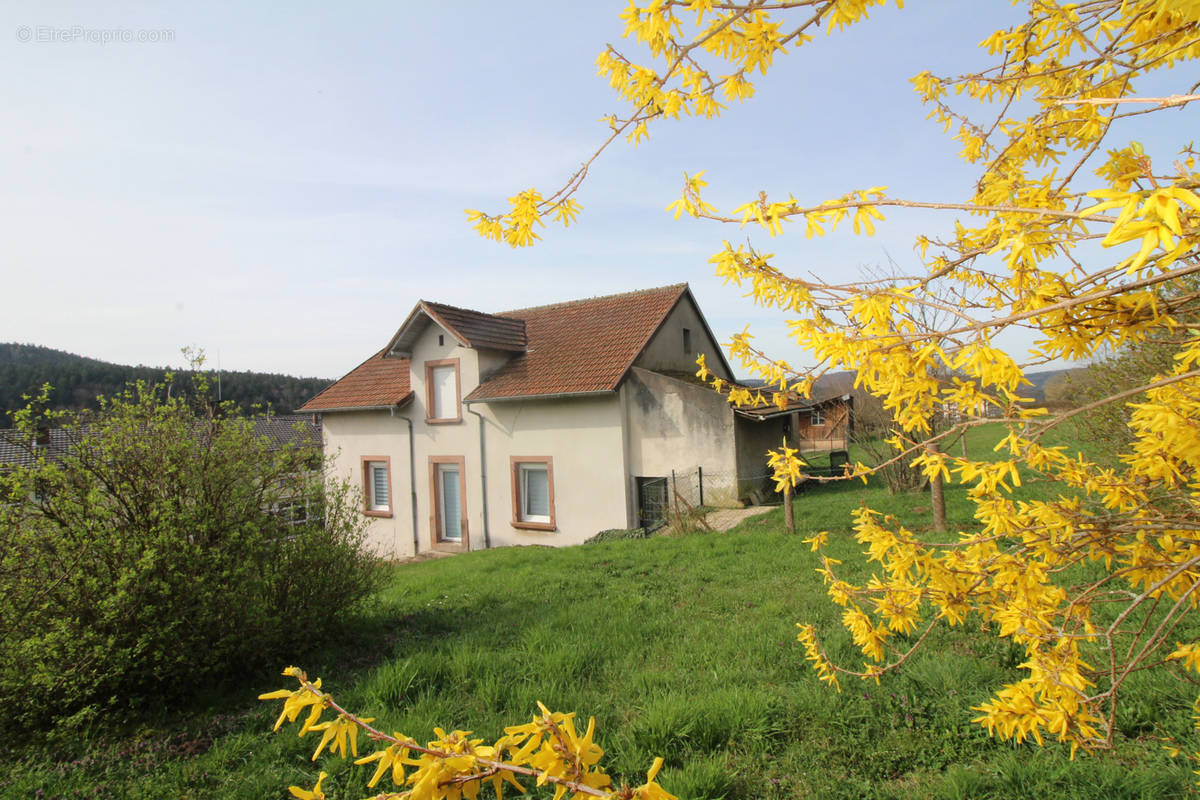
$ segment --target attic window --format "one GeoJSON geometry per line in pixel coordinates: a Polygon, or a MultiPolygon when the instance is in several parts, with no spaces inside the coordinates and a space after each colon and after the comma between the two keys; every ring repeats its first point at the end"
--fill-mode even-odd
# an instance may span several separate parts
{"type": "Polygon", "coordinates": [[[439,333],[438,338],[438,343],[439,347],[444,345],[444,335],[439,333]]]}
{"type": "Polygon", "coordinates": [[[684,354],[692,354],[692,348],[691,331],[687,328],[682,328],[684,354]]]}

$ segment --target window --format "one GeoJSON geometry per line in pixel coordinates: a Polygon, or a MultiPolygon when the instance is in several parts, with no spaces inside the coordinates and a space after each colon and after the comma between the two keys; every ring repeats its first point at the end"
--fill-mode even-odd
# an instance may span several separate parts
{"type": "Polygon", "coordinates": [[[684,354],[692,354],[691,330],[687,328],[682,328],[684,354]]]}
{"type": "Polygon", "coordinates": [[[825,426],[825,418],[823,410],[818,408],[813,408],[810,413],[810,426],[814,427],[825,426]]]}
{"type": "Polygon", "coordinates": [[[552,459],[548,457],[511,457],[513,505],[513,527],[538,530],[555,530],[554,497],[552,459]]]}
{"type": "Polygon", "coordinates": [[[370,516],[381,516],[388,517],[392,516],[390,473],[390,459],[386,457],[379,457],[372,456],[362,458],[364,513],[370,516]]]}
{"type": "Polygon", "coordinates": [[[426,361],[426,422],[435,423],[461,422],[461,412],[459,370],[459,359],[454,359],[426,361]]]}
{"type": "Polygon", "coordinates": [[[445,549],[468,549],[466,500],[464,479],[465,461],[462,457],[430,456],[430,465],[432,492],[431,522],[433,545],[445,549]]]}

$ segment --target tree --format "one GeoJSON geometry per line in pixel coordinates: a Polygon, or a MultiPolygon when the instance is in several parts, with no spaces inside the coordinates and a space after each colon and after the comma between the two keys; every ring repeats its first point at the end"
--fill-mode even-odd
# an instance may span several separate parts
{"type": "Polygon", "coordinates": [[[16,419],[15,441],[28,458],[0,472],[0,696],[10,720],[29,726],[105,711],[119,697],[127,705],[189,695],[200,680],[227,677],[261,662],[267,653],[290,653],[330,629],[332,609],[352,607],[374,585],[374,559],[364,548],[361,515],[346,485],[322,486],[321,454],[310,447],[275,447],[230,407],[206,404],[206,382],[200,373],[195,393],[182,392],[179,385],[138,383],[103,401],[98,412],[50,412],[49,386],[16,419]],[[287,513],[306,503],[309,515],[287,513]]]}
{"type": "MultiPolygon", "coordinates": [[[[896,206],[955,216],[953,236],[916,238],[922,271],[904,278],[836,285],[792,277],[752,244],[724,244],[711,260],[719,277],[751,291],[761,304],[789,314],[792,337],[817,363],[801,370],[757,350],[747,335],[734,337],[730,351],[743,368],[783,392],[806,394],[826,370],[855,370],[859,385],[880,399],[899,427],[894,458],[910,460],[928,476],[967,485],[978,525],[956,537],[927,537],[866,509],[855,515],[855,533],[882,571],[865,586],[839,580],[833,560],[822,561],[830,593],[867,663],[854,670],[830,663],[812,627],[802,624],[799,637],[820,677],[836,685],[840,673],[875,679],[903,663],[933,625],[983,624],[1025,650],[1024,679],[999,689],[979,710],[979,722],[1001,738],[1056,737],[1076,749],[1110,743],[1121,685],[1134,670],[1176,664],[1200,671],[1200,642],[1181,624],[1200,599],[1200,340],[1187,322],[1196,304],[1186,282],[1200,270],[1200,180],[1191,146],[1180,141],[1178,153],[1153,153],[1119,136],[1129,120],[1152,114],[1168,130],[1182,108],[1200,99],[1193,84],[1168,97],[1139,97],[1134,83],[1148,73],[1200,58],[1200,4],[1192,0],[1100,0],[1083,4],[1036,0],[1024,23],[982,42],[995,64],[982,72],[950,78],[923,73],[912,79],[917,93],[979,171],[973,197],[933,201],[893,197],[880,185],[820,201],[759,196],[725,213],[703,200],[703,172],[688,176],[671,212],[782,235],[788,223],[801,223],[810,238],[846,222],[867,236],[896,206]],[[1021,402],[1024,370],[1059,359],[1087,359],[1109,348],[1132,348],[1157,339],[1171,341],[1171,358],[1145,380],[1096,402],[1127,406],[1129,439],[1116,467],[1073,454],[1052,441],[1068,411],[1052,415],[1021,402]],[[1006,426],[996,460],[959,457],[937,446],[967,428],[988,423],[987,408],[999,408],[1006,426]],[[1023,364],[994,343],[998,335],[1019,326],[1041,335],[1023,364]],[[1024,472],[1058,484],[1057,499],[1032,501],[1013,496],[1024,472]],[[966,416],[936,433],[930,422],[949,407],[966,416]],[[950,319],[934,330],[921,323],[933,309],[950,319]]],[[[815,0],[735,2],[655,0],[625,9],[626,33],[647,51],[644,65],[610,45],[596,61],[628,108],[607,118],[609,133],[601,146],[556,192],[521,191],[504,213],[466,212],[481,235],[519,247],[533,244],[547,218],[568,225],[581,210],[577,195],[597,157],[621,135],[635,144],[648,136],[652,126],[681,115],[716,117],[728,102],[752,98],[754,73],[766,73],[785,48],[800,49],[822,25],[830,33],[861,22],[880,0],[815,0]]],[[[854,476],[864,478],[879,466],[859,464],[854,476]]],[[[796,469],[781,457],[781,476],[796,469]]]]}

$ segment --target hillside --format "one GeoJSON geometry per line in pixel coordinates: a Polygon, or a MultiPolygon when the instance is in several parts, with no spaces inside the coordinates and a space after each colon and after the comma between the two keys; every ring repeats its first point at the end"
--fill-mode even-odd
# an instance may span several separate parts
{"type": "MultiPolygon", "coordinates": [[[[12,412],[24,406],[23,395],[35,392],[44,382],[53,386],[52,401],[55,408],[76,410],[97,407],[96,397],[118,393],[128,382],[140,380],[151,382],[161,380],[168,370],[162,367],[131,366],[111,363],[37,345],[0,342],[0,427],[8,426],[12,412]]],[[[289,413],[327,386],[331,381],[319,378],[303,378],[279,374],[247,372],[221,372],[220,377],[221,399],[235,402],[242,411],[249,411],[254,407],[268,408],[279,413],[289,413]]]]}

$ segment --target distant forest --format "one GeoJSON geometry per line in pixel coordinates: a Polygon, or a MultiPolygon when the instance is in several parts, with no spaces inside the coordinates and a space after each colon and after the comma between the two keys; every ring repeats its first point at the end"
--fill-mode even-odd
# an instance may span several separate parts
{"type": "MultiPolygon", "coordinates": [[[[26,405],[21,396],[36,393],[41,385],[48,383],[52,385],[51,403],[54,408],[75,410],[98,407],[96,397],[117,394],[129,383],[139,380],[156,383],[169,371],[180,373],[184,371],[153,367],[119,365],[36,345],[0,342],[0,429],[11,424],[10,414],[26,405]]],[[[220,399],[233,402],[245,413],[256,408],[282,414],[290,413],[330,384],[330,379],[302,378],[279,374],[222,371],[220,375],[220,399]]],[[[212,392],[216,392],[216,376],[214,372],[212,392]]]]}

